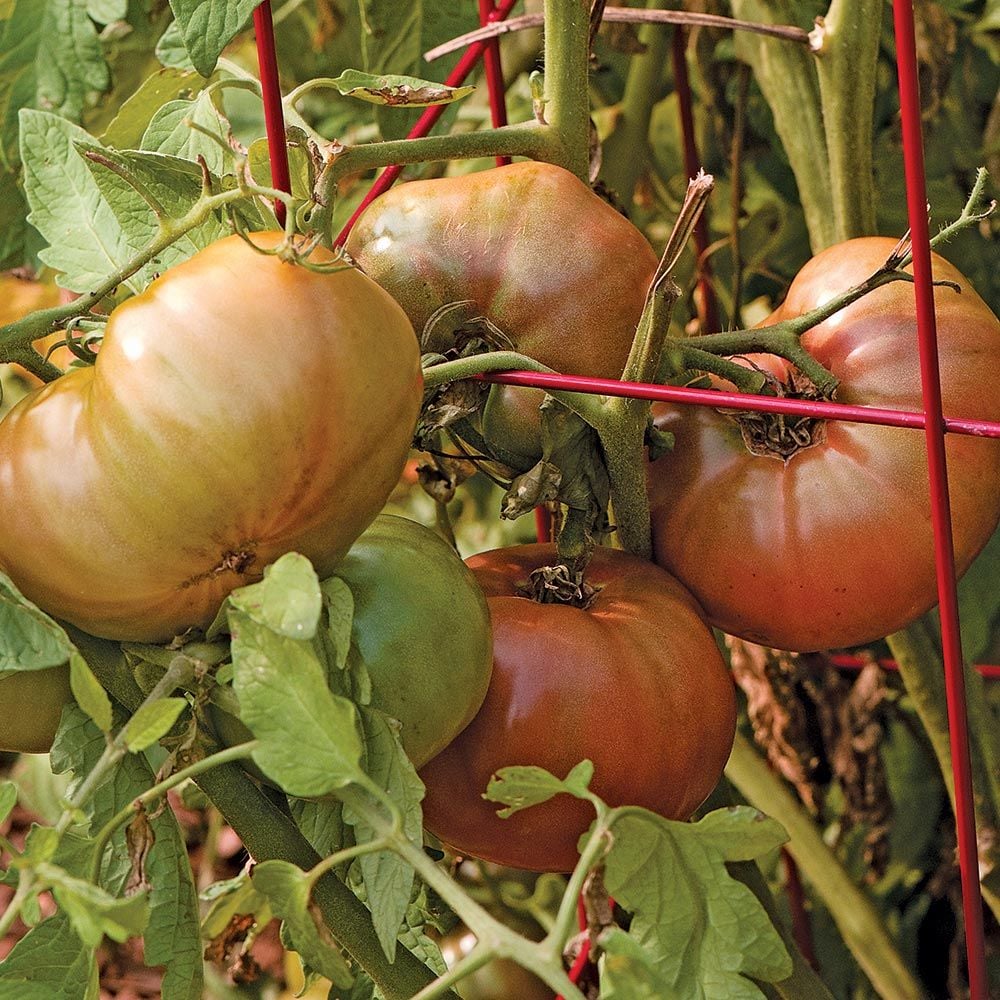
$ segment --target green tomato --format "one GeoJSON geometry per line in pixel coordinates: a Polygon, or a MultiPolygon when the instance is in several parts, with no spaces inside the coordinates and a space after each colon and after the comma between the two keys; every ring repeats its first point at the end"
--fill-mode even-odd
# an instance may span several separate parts
{"type": "Polygon", "coordinates": [[[41,670],[0,672],[0,750],[24,753],[46,753],[51,747],[64,704],[72,700],[68,666],[64,665],[41,670]]]}
{"type": "MultiPolygon", "coordinates": [[[[334,573],[349,585],[355,600],[351,639],[352,655],[358,657],[371,678],[371,704],[402,723],[402,744],[416,767],[421,767],[446,747],[472,720],[485,698],[492,670],[492,634],[486,600],[472,574],[452,548],[427,527],[397,516],[380,515],[355,543],[334,573]]],[[[229,746],[252,737],[238,719],[212,705],[212,721],[220,739],[229,746]]]]}

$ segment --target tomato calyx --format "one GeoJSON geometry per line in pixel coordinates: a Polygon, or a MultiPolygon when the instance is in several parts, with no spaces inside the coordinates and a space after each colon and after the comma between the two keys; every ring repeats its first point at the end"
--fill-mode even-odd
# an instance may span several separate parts
{"type": "MultiPolygon", "coordinates": [[[[775,458],[787,463],[794,455],[809,448],[823,444],[826,439],[826,421],[818,418],[777,413],[719,410],[737,424],[747,451],[756,456],[775,458]]],[[[768,382],[774,387],[776,397],[783,398],[828,401],[835,394],[822,392],[812,381],[792,369],[786,382],[769,376],[768,382]]]]}
{"type": "Polygon", "coordinates": [[[594,602],[601,590],[585,581],[583,571],[574,571],[564,564],[558,564],[551,566],[542,566],[532,571],[526,581],[518,583],[515,589],[521,596],[542,604],[563,604],[587,610],[594,602]]]}

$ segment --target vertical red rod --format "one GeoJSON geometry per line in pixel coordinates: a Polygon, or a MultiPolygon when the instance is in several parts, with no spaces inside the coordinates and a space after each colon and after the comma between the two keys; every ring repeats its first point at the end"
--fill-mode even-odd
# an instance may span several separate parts
{"type": "MultiPolygon", "coordinates": [[[[672,38],[672,59],[675,87],[678,99],[685,171],[688,178],[695,178],[701,166],[696,141],[692,110],[692,99],[686,59],[687,31],[681,26],[675,26],[672,38]]],[[[697,305],[702,333],[713,332],[720,330],[714,291],[711,284],[711,269],[706,254],[709,244],[707,213],[703,211],[694,228],[694,242],[697,259],[698,287],[699,293],[697,305]]]]}
{"type": "Polygon", "coordinates": [[[781,848],[781,859],[785,874],[785,891],[789,904],[792,923],[792,934],[799,951],[812,968],[818,971],[819,967],[816,955],[811,925],[805,903],[805,894],[798,866],[795,860],[786,848],[781,848]]]}
{"type": "MultiPolygon", "coordinates": [[[[505,89],[500,56],[499,39],[495,38],[488,41],[483,57],[493,127],[504,127],[507,123],[507,114],[505,96],[505,89]]],[[[480,23],[485,26],[496,12],[495,0],[479,0],[479,11],[480,23]]],[[[511,163],[510,156],[496,156],[496,165],[500,166],[511,163]]]]}
{"type": "Polygon", "coordinates": [[[911,0],[896,0],[893,4],[909,225],[911,233],[926,436],[947,703],[954,784],[956,825],[971,1000],[987,1000],[988,992],[967,717],[963,658],[960,635],[943,421],[932,282],[913,10],[911,0]]]}
{"type": "MultiPolygon", "coordinates": [[[[290,194],[291,190],[289,166],[285,141],[285,131],[270,0],[264,0],[254,11],[253,18],[261,82],[272,182],[272,187],[290,194]]],[[[279,224],[285,225],[285,205],[277,200],[274,207],[279,224]]]]}
{"type": "MultiPolygon", "coordinates": [[[[403,169],[402,165],[394,165],[386,168],[375,181],[334,242],[335,246],[343,245],[352,227],[365,208],[377,197],[391,187],[403,169]]],[[[444,83],[450,86],[458,86],[465,80],[487,48],[487,42],[478,42],[469,46],[444,83]]],[[[408,138],[415,138],[427,135],[444,112],[446,105],[427,107],[409,133],[408,138]]],[[[502,0],[488,18],[490,22],[505,19],[516,4],[518,0],[502,0]]]]}

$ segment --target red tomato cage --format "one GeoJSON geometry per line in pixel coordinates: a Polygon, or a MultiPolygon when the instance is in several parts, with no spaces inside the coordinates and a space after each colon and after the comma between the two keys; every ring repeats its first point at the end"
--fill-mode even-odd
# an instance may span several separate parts
{"type": "MultiPolygon", "coordinates": [[[[912,2],[896,1],[893,6],[908,215],[911,234],[923,398],[923,412],[850,406],[837,403],[786,399],[681,387],[640,384],[612,380],[527,372],[508,372],[481,376],[485,381],[717,407],[732,405],[744,409],[924,429],[927,448],[939,605],[955,795],[955,814],[971,1000],[988,1000],[981,896],[979,882],[966,703],[944,439],[945,432],[1000,438],[1000,423],[943,416],[938,363],[913,13],[912,2]]],[[[255,9],[254,18],[273,185],[280,190],[291,191],[270,2],[265,0],[255,9]]],[[[496,38],[471,44],[448,77],[447,85],[459,86],[483,58],[494,126],[506,123],[504,84],[496,38]]],[[[337,245],[342,244],[356,219],[370,202],[394,183],[403,167],[390,165],[381,174],[337,238],[337,245]]],[[[481,24],[506,19],[517,0],[478,0],[481,24]]],[[[427,135],[442,114],[445,106],[427,108],[410,132],[411,138],[427,135]]],[[[691,130],[681,114],[686,160],[698,164],[691,130]]],[[[542,512],[537,519],[540,537],[548,537],[548,520],[542,512]]],[[[573,965],[574,982],[581,973],[586,960],[583,956],[573,965]]],[[[675,53],[675,68],[683,62],[675,53]]]]}

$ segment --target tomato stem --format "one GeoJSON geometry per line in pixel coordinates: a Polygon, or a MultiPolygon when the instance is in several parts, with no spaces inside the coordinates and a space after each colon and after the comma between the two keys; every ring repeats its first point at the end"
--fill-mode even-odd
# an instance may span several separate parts
{"type": "Polygon", "coordinates": [[[876,83],[883,6],[880,0],[832,0],[825,15],[810,34],[811,46],[816,57],[822,117],[830,175],[830,193],[833,215],[833,243],[876,232],[873,160],[873,115],[866,110],[875,107],[876,83]]]}

